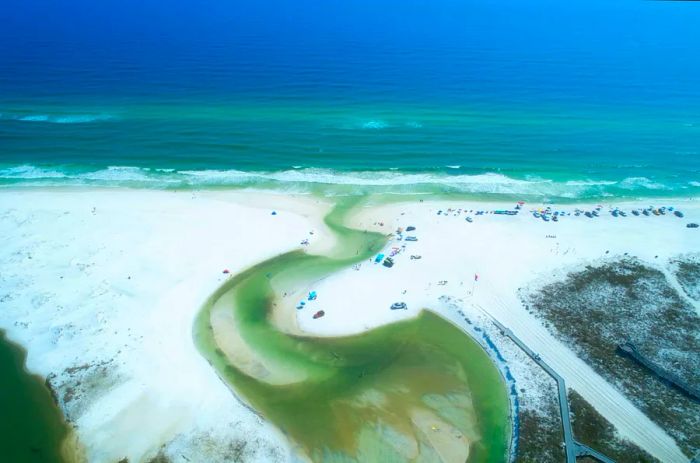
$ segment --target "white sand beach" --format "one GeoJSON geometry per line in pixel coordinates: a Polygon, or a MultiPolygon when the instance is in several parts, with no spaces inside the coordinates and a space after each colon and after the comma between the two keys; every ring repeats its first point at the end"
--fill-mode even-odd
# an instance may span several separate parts
{"type": "MultiPolygon", "coordinates": [[[[59,393],[61,408],[75,427],[89,462],[145,461],[161,452],[192,461],[226,461],[235,446],[243,461],[289,461],[291,445],[271,426],[239,402],[197,351],[192,339],[192,321],[206,298],[230,276],[269,257],[298,248],[322,254],[334,244],[321,220],[332,204],[310,196],[291,197],[272,193],[219,191],[181,192],[114,189],[18,189],[0,190],[0,230],[5,241],[0,251],[0,328],[28,350],[27,369],[50,378],[59,391],[73,391],[68,397],[59,393]]],[[[443,302],[446,295],[470,310],[490,315],[514,331],[628,439],[665,463],[688,461],[668,434],[553,336],[521,306],[517,290],[595,261],[627,254],[663,268],[669,257],[700,250],[699,230],[685,228],[686,221],[700,221],[700,202],[672,200],[687,215],[684,220],[673,216],[612,218],[608,213],[596,219],[569,216],[548,224],[525,213],[517,216],[476,215],[469,224],[463,212],[437,215],[438,209],[494,210],[514,205],[425,200],[360,208],[349,225],[390,234],[400,227],[415,226],[401,241],[391,238],[385,254],[398,247],[394,268],[387,268],[369,261],[321,280],[309,288],[289,288],[290,295],[279,305],[276,320],[287,330],[325,336],[352,334],[414,315],[425,307],[454,318],[453,308],[443,302]],[[300,311],[293,306],[311,290],[317,291],[318,299],[300,311]],[[409,310],[389,310],[390,304],[405,301],[409,310]],[[322,307],[326,316],[313,320],[313,313],[322,307]],[[407,243],[409,234],[419,240],[407,243]]],[[[614,204],[622,208],[647,207],[643,204],[614,204]]],[[[565,212],[583,205],[556,207],[565,212]]]]}
{"type": "Polygon", "coordinates": [[[323,212],[325,208],[312,200],[299,201],[276,195],[241,195],[233,193],[184,193],[118,190],[19,190],[0,192],[0,228],[6,240],[0,251],[0,328],[7,330],[8,337],[28,349],[27,369],[51,378],[54,385],[68,384],[75,392],[71,400],[60,402],[67,416],[75,425],[89,461],[112,462],[127,458],[132,462],[153,458],[165,443],[195,461],[224,461],[226,448],[237,440],[248,441],[244,456],[251,461],[286,461],[287,445],[271,427],[241,405],[197,351],[192,340],[192,321],[204,301],[227,277],[265,259],[297,247],[318,224],[318,217],[307,216],[310,210],[323,212]]]}
{"type": "MultiPolygon", "coordinates": [[[[358,270],[348,269],[313,286],[319,295],[310,309],[298,314],[301,330],[319,335],[336,335],[360,332],[371,327],[413,316],[423,308],[431,308],[452,319],[452,315],[440,300],[444,296],[463,301],[465,307],[483,311],[510,328],[558,372],[567,381],[567,385],[578,392],[615,426],[620,434],[662,461],[687,461],[671,438],[621,394],[547,331],[538,320],[524,310],[517,296],[518,290],[538,281],[543,282],[563,273],[601,260],[630,255],[663,269],[670,257],[700,251],[697,229],[686,229],[687,220],[671,216],[613,217],[606,212],[597,218],[568,216],[555,223],[534,219],[530,213],[510,216],[457,213],[457,209],[492,210],[512,208],[513,204],[425,201],[364,208],[352,220],[352,226],[390,233],[401,227],[413,226],[417,230],[403,234],[419,238],[417,242],[391,241],[384,252],[405,248],[394,257],[395,265],[390,269],[369,261],[362,264],[358,270]],[[315,306],[323,306],[326,316],[318,320],[311,319],[315,306]],[[406,302],[408,310],[388,310],[395,301],[406,302]],[[453,209],[451,213],[437,215],[437,211],[453,209]],[[465,216],[473,217],[471,223],[466,222],[465,216]]],[[[700,205],[695,201],[673,201],[692,221],[700,219],[700,205]]],[[[574,206],[556,206],[555,210],[572,212],[575,208],[592,209],[597,205],[578,205],[574,206]]],[[[614,203],[621,209],[648,207],[646,203],[614,203]]],[[[547,207],[535,204],[524,206],[525,210],[547,207]]],[[[612,206],[604,205],[604,212],[612,206]]]]}

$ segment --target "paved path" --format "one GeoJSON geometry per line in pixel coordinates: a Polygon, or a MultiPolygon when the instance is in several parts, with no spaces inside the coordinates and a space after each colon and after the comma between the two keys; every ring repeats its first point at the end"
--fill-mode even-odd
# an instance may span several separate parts
{"type": "Polygon", "coordinates": [[[616,428],[622,436],[661,461],[669,463],[688,463],[689,459],[681,450],[675,440],[668,434],[668,430],[664,429],[646,415],[622,392],[579,356],[532,314],[523,309],[522,302],[516,293],[501,287],[497,288],[484,281],[479,281],[485,286],[480,296],[470,304],[487,316],[495,318],[510,328],[534,351],[539,354],[557,373],[565,379],[567,388],[574,389],[616,428]]]}
{"type": "Polygon", "coordinates": [[[576,463],[576,456],[589,456],[603,463],[613,463],[615,461],[585,445],[575,441],[573,434],[570,418],[570,413],[565,380],[545,362],[510,330],[499,322],[495,318],[491,317],[493,322],[500,330],[504,335],[508,337],[536,363],[550,375],[557,382],[560,410],[563,428],[566,456],[567,463],[576,463]]]}

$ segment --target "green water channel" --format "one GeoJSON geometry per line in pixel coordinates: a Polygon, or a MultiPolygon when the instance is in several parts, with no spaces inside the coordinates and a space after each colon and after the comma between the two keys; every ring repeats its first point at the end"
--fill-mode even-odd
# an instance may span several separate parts
{"type": "Polygon", "coordinates": [[[40,377],[29,373],[25,369],[26,352],[6,338],[4,332],[0,329],[0,414],[0,461],[29,463],[34,462],[48,463],[73,461],[72,455],[67,454],[67,440],[71,432],[70,428],[65,422],[60,411],[54,402],[48,389],[40,377]]]}
{"type": "Polygon", "coordinates": [[[326,223],[338,237],[338,245],[329,257],[311,255],[298,251],[287,253],[259,264],[230,279],[205,304],[195,323],[194,336],[200,351],[241,398],[288,436],[299,454],[310,457],[314,461],[465,461],[477,463],[506,461],[510,437],[509,403],[502,377],[481,346],[455,326],[432,312],[424,311],[417,318],[396,323],[353,336],[334,338],[320,338],[292,335],[278,331],[269,318],[275,300],[273,288],[293,282],[303,288],[318,279],[372,255],[384,246],[386,239],[380,234],[354,230],[343,226],[344,217],[354,204],[346,202],[337,206],[326,218],[326,223]],[[264,374],[252,374],[248,366],[236,364],[216,342],[222,335],[212,323],[212,314],[222,307],[232,314],[238,334],[265,364],[264,374]],[[297,378],[284,383],[267,378],[297,378]]]}

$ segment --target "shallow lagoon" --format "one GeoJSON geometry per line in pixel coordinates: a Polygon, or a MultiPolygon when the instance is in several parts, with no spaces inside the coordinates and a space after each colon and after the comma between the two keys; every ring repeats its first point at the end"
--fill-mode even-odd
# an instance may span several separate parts
{"type": "Polygon", "coordinates": [[[0,422],[0,444],[2,460],[10,462],[53,462],[74,461],[73,449],[69,449],[66,441],[71,431],[53,400],[48,389],[44,384],[41,378],[26,371],[25,367],[26,351],[9,341],[0,329],[0,408],[2,415],[0,422]]]}
{"type": "Polygon", "coordinates": [[[481,346],[454,325],[431,312],[424,311],[417,318],[385,326],[359,335],[336,338],[317,338],[287,334],[279,331],[268,318],[275,300],[273,288],[277,283],[295,281],[302,286],[373,254],[384,245],[384,236],[345,228],[341,222],[353,203],[345,203],[335,208],[325,222],[338,235],[339,243],[331,257],[315,256],[296,251],[266,261],[232,278],[213,295],[202,310],[195,325],[194,335],[201,352],[217,370],[220,376],[253,408],[274,424],[290,438],[298,453],[317,461],[505,461],[507,457],[510,435],[509,403],[504,383],[497,369],[481,346]],[[216,344],[224,335],[211,318],[223,310],[233,317],[237,334],[254,354],[254,360],[244,362],[231,358],[216,344]]]}

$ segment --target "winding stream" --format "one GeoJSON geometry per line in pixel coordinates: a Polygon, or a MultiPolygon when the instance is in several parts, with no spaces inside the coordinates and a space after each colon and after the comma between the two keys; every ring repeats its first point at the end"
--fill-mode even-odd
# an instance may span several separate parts
{"type": "Polygon", "coordinates": [[[282,282],[305,288],[316,280],[371,256],[384,246],[386,239],[381,234],[360,231],[343,226],[343,220],[355,201],[346,201],[337,205],[324,221],[337,237],[337,245],[329,256],[315,256],[296,250],[265,261],[231,278],[206,302],[195,322],[194,337],[201,353],[241,398],[289,437],[298,456],[326,462],[393,461],[494,462],[506,461],[510,434],[509,404],[502,377],[480,345],[456,327],[432,312],[424,311],[416,318],[381,327],[359,335],[335,338],[319,338],[284,332],[271,320],[272,309],[277,302],[274,288],[282,282]]]}

